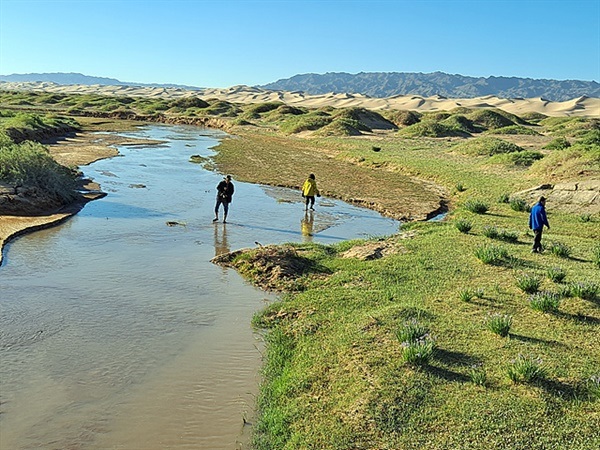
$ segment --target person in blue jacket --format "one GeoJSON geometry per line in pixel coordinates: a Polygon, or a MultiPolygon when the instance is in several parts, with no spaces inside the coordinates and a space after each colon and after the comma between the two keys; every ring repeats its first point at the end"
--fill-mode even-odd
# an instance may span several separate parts
{"type": "Polygon", "coordinates": [[[550,229],[545,209],[546,199],[542,196],[532,208],[530,213],[529,222],[529,228],[533,230],[534,234],[534,241],[532,251],[534,253],[541,253],[542,251],[541,241],[542,237],[542,233],[544,225],[549,229],[550,229]]]}

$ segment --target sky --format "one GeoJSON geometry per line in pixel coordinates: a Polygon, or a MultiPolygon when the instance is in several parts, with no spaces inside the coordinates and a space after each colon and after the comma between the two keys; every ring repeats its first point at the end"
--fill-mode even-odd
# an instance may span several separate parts
{"type": "Polygon", "coordinates": [[[70,72],[140,83],[169,83],[203,87],[223,88],[238,85],[262,85],[299,74],[337,72],[441,72],[478,77],[500,76],[542,79],[600,81],[600,0],[269,0],[261,0],[0,0],[0,74],[70,72]]]}

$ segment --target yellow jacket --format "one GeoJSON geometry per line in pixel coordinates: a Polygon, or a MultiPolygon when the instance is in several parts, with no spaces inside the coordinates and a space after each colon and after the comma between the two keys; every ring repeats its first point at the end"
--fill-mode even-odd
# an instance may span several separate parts
{"type": "Polygon", "coordinates": [[[319,196],[319,191],[317,188],[316,180],[309,178],[304,182],[304,183],[302,187],[302,195],[306,197],[315,196],[315,195],[319,196]]]}

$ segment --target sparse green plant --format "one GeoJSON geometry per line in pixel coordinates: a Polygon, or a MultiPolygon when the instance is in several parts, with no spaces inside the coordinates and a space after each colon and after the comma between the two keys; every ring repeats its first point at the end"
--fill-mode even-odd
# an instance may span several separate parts
{"type": "Polygon", "coordinates": [[[584,223],[587,223],[592,221],[592,215],[587,213],[586,213],[579,215],[579,220],[584,223]]]}
{"type": "Polygon", "coordinates": [[[552,150],[560,150],[565,149],[571,146],[570,142],[564,137],[558,137],[553,140],[544,146],[543,149],[552,150]]]}
{"type": "Polygon", "coordinates": [[[406,363],[412,366],[424,366],[429,364],[435,353],[435,341],[428,335],[426,335],[421,338],[413,342],[402,342],[402,360],[406,363]]]}
{"type": "Polygon", "coordinates": [[[527,294],[532,294],[538,291],[540,287],[541,283],[541,279],[534,275],[523,273],[515,276],[517,287],[527,294]]]}
{"type": "Polygon", "coordinates": [[[469,221],[464,219],[460,219],[455,222],[455,224],[456,228],[462,233],[468,233],[472,228],[472,222],[469,221]]]}
{"type": "Polygon", "coordinates": [[[467,210],[477,214],[485,214],[489,209],[488,204],[480,200],[476,200],[472,199],[467,201],[464,205],[467,210]]]}
{"type": "Polygon", "coordinates": [[[552,242],[550,245],[549,249],[552,254],[559,257],[564,258],[569,258],[571,254],[571,248],[565,244],[560,242],[552,242]]]}
{"type": "Polygon", "coordinates": [[[485,386],[487,382],[487,375],[482,365],[478,364],[473,366],[469,370],[468,375],[471,382],[479,386],[485,386]]]}
{"type": "Polygon", "coordinates": [[[532,294],[529,298],[529,302],[531,307],[536,310],[543,312],[557,312],[559,307],[560,301],[560,297],[555,293],[547,291],[543,291],[532,294]]]}
{"type": "Polygon", "coordinates": [[[502,193],[498,199],[498,203],[509,203],[510,199],[510,195],[507,193],[502,193]]]}
{"type": "Polygon", "coordinates": [[[406,321],[396,332],[396,336],[400,343],[410,342],[415,342],[423,337],[429,333],[429,329],[425,326],[421,324],[416,320],[406,321]]]}
{"type": "Polygon", "coordinates": [[[520,212],[526,212],[530,211],[530,208],[528,204],[522,199],[514,198],[516,199],[511,199],[509,203],[511,208],[515,211],[520,212]]]}
{"type": "Polygon", "coordinates": [[[546,378],[547,374],[547,371],[541,360],[541,359],[530,356],[524,356],[519,354],[517,358],[513,360],[507,370],[508,377],[515,383],[528,383],[546,378]]]}
{"type": "Polygon", "coordinates": [[[461,183],[457,183],[455,187],[457,192],[464,192],[466,189],[466,187],[461,183]]]}
{"type": "Polygon", "coordinates": [[[509,256],[508,251],[504,247],[493,245],[484,245],[475,249],[475,256],[479,259],[485,264],[498,265],[502,264],[509,256]]]}
{"type": "Polygon", "coordinates": [[[467,288],[466,289],[462,289],[459,293],[459,299],[464,302],[470,302],[475,296],[475,294],[471,289],[467,288]]]}
{"type": "Polygon", "coordinates": [[[592,260],[595,265],[600,268],[600,244],[595,247],[594,248],[592,252],[592,260]]]}
{"type": "Polygon", "coordinates": [[[511,315],[505,314],[496,313],[488,316],[487,323],[487,328],[494,333],[502,337],[508,336],[512,323],[513,319],[511,315]]]}
{"type": "Polygon", "coordinates": [[[547,275],[550,280],[556,283],[560,283],[563,282],[566,277],[566,272],[560,267],[552,267],[547,270],[547,275]]]}
{"type": "Polygon", "coordinates": [[[572,283],[570,287],[572,295],[580,298],[586,300],[594,300],[596,297],[600,289],[599,285],[593,282],[583,281],[585,282],[580,282],[572,283]]]}
{"type": "Polygon", "coordinates": [[[496,227],[494,226],[485,226],[482,231],[483,235],[489,238],[494,239],[498,238],[498,231],[496,227]]]}
{"type": "Polygon", "coordinates": [[[557,295],[562,298],[570,298],[574,296],[573,290],[571,284],[564,284],[559,286],[557,291],[557,295]]]}

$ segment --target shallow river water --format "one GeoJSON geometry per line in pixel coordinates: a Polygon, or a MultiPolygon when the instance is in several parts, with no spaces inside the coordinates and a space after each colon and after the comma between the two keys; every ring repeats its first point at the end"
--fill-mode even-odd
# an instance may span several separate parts
{"type": "MultiPolygon", "coordinates": [[[[373,212],[330,199],[318,199],[315,213],[305,215],[299,192],[237,182],[228,224],[212,223],[216,185],[223,177],[188,161],[191,154],[210,156],[223,132],[193,127],[150,126],[128,135],[166,141],[160,146],[119,148],[122,155],[83,167],[85,174],[100,183],[107,197],[90,203],[77,215],[60,226],[26,235],[11,242],[5,249],[5,259],[0,270],[0,449],[231,449],[247,447],[253,408],[258,388],[262,346],[261,336],[250,328],[251,317],[275,297],[250,286],[236,272],[213,265],[209,259],[223,252],[262,244],[309,241],[333,243],[343,240],[396,233],[399,223],[373,212]]],[[[307,174],[299,173],[298,185],[307,174]]]]}

